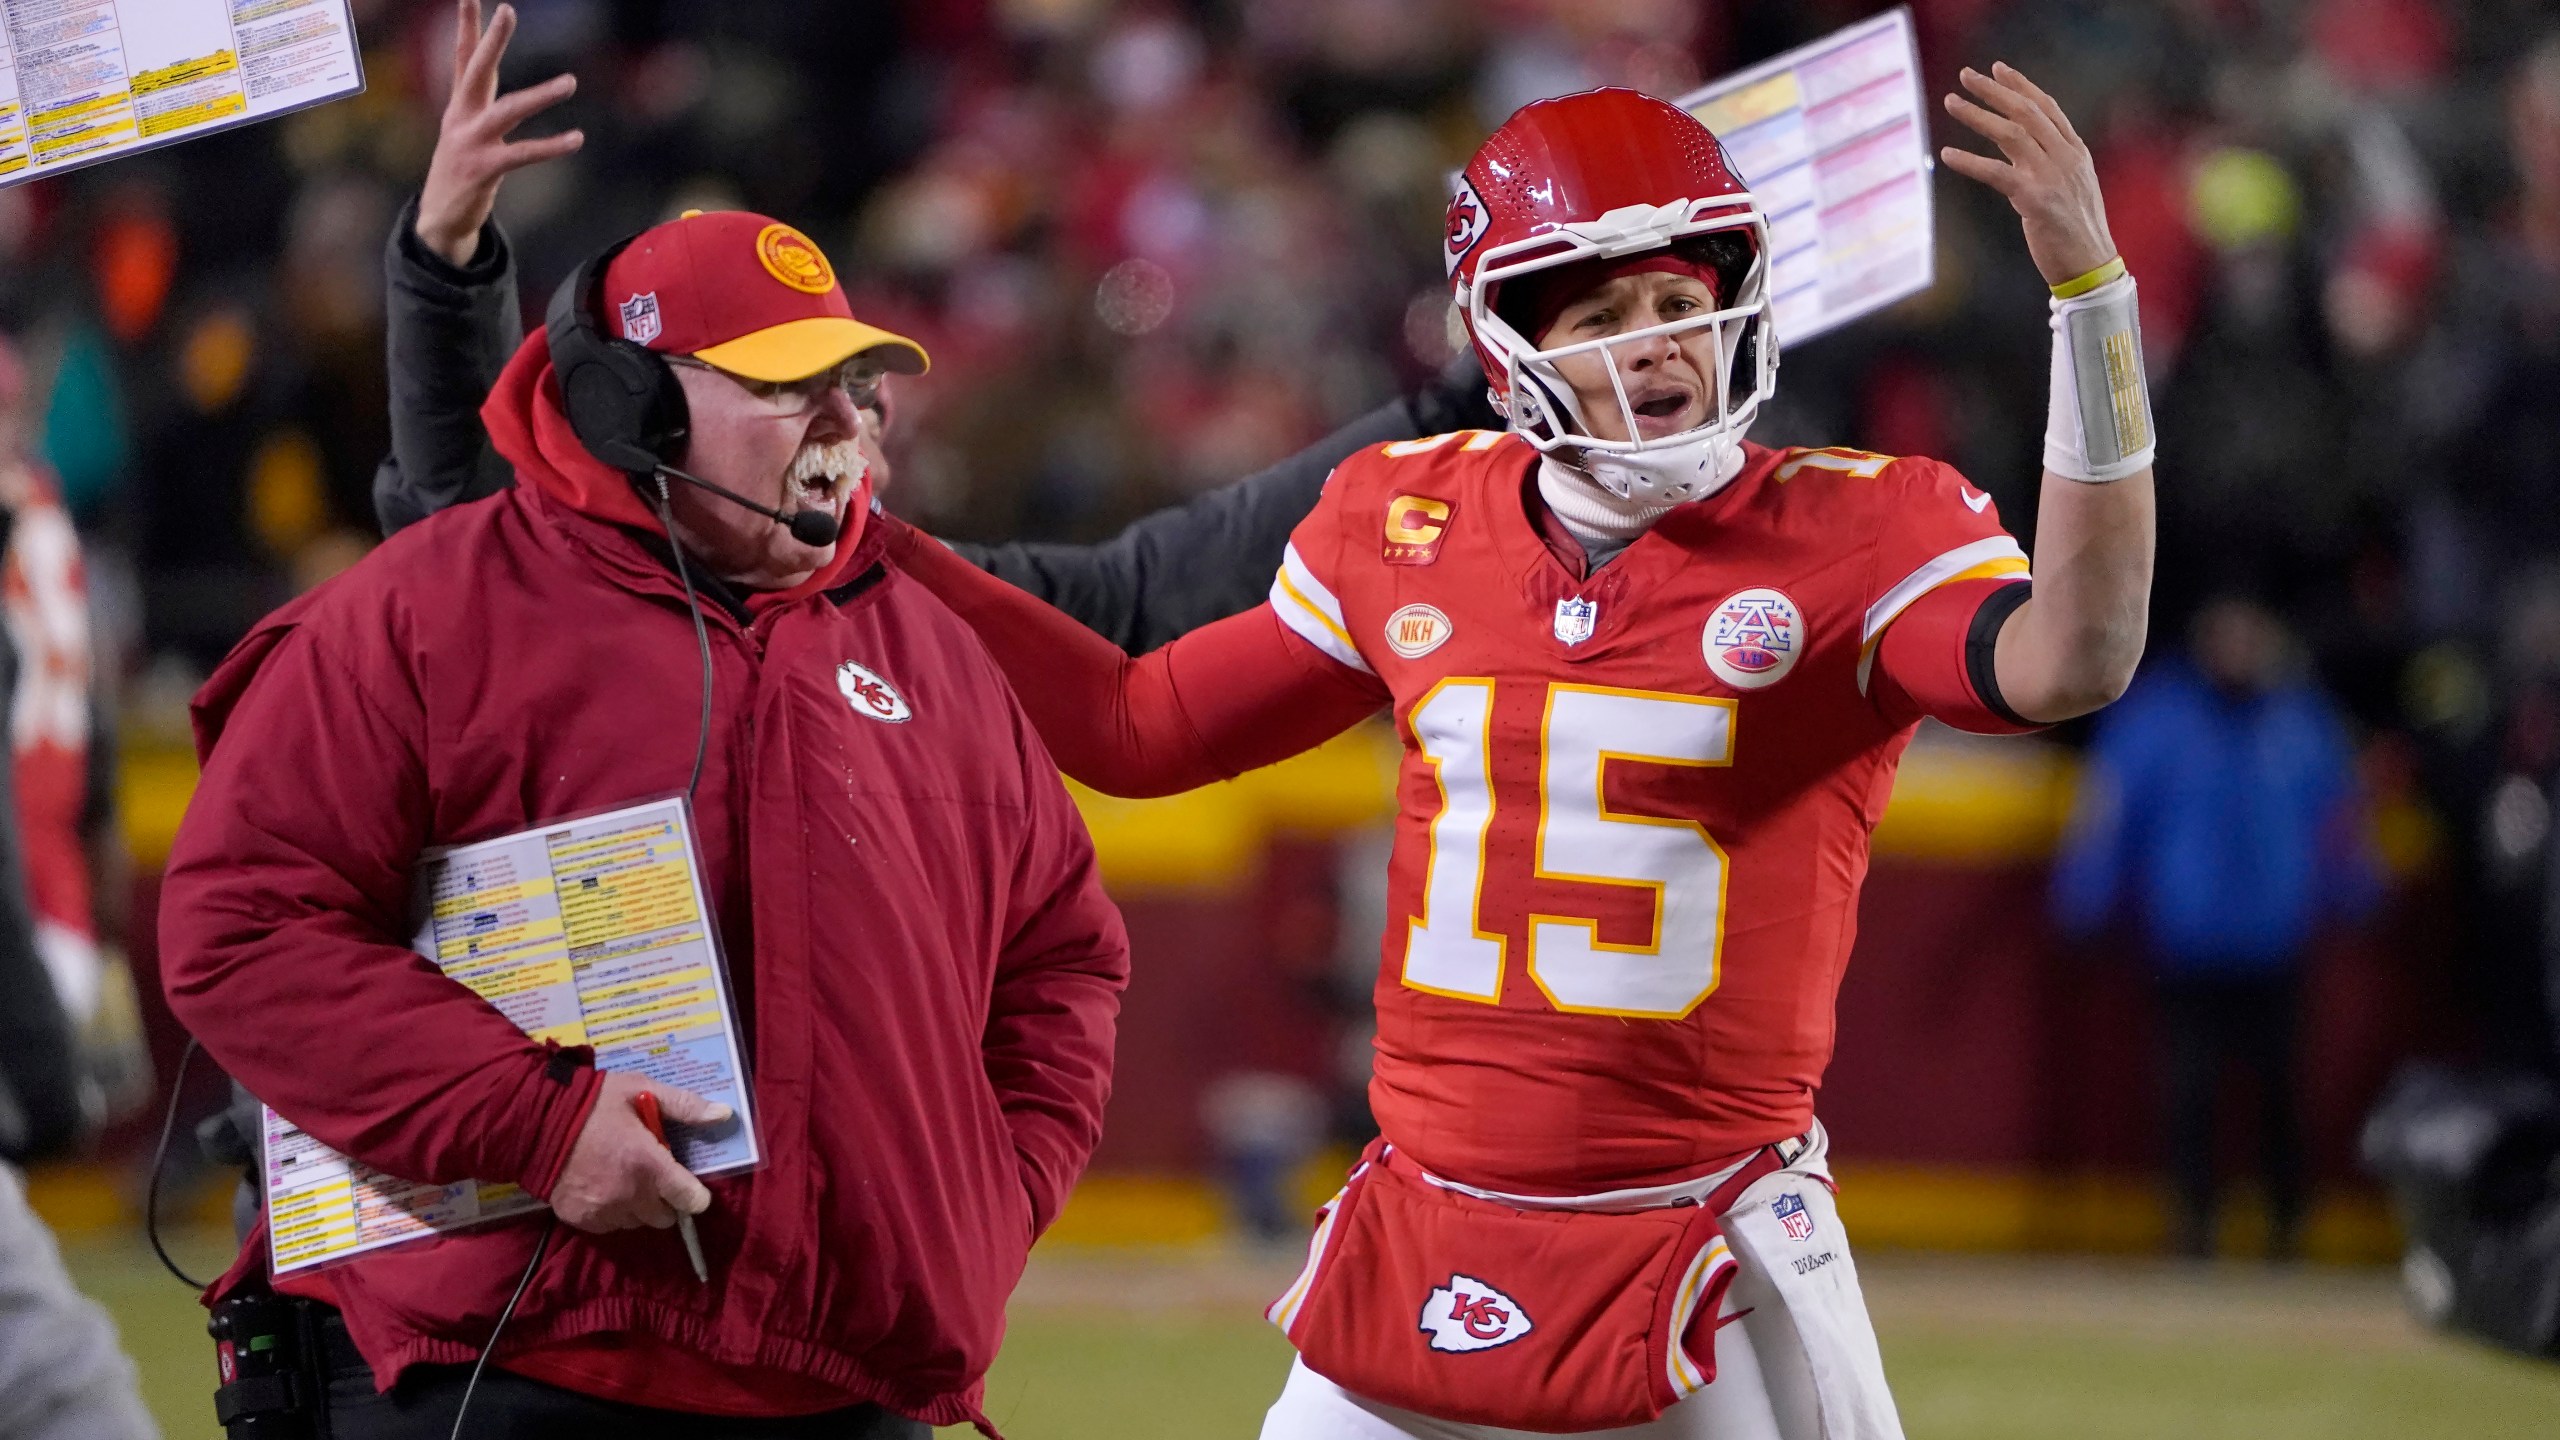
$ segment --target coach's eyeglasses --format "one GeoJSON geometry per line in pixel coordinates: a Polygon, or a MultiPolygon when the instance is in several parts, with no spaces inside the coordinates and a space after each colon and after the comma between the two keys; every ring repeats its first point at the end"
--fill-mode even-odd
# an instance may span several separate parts
{"type": "Polygon", "coordinates": [[[881,383],[887,372],[877,362],[859,354],[821,372],[796,380],[779,382],[751,379],[689,356],[666,355],[667,362],[709,371],[733,382],[779,416],[800,416],[819,405],[830,390],[842,390],[858,409],[877,409],[881,383]]]}

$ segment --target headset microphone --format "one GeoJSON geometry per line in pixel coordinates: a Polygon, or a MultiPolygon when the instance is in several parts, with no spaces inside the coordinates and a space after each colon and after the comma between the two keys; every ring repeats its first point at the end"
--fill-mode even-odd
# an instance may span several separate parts
{"type": "Polygon", "coordinates": [[[652,469],[657,473],[685,482],[784,525],[799,543],[816,549],[835,543],[840,533],[840,524],[835,516],[823,510],[803,509],[787,512],[761,504],[724,487],[662,462],[653,462],[652,469]]]}

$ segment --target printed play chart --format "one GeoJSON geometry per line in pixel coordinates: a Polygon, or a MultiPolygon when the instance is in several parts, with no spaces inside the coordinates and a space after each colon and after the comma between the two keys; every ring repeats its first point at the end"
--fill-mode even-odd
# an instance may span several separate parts
{"type": "Polygon", "coordinates": [[[0,186],[228,128],[359,92],[365,81],[345,0],[0,0],[0,186]]]}
{"type": "Polygon", "coordinates": [[[1772,234],[1772,323],[1783,343],[1798,343],[1930,287],[1935,272],[1931,173],[1933,164],[1914,34],[1909,9],[1898,8],[1710,84],[1679,102],[1718,135],[1770,223],[1772,234]]]}
{"type": "MultiPolygon", "coordinates": [[[[737,1118],[719,1127],[689,1128],[671,1135],[677,1158],[699,1175],[753,1167],[760,1159],[723,970],[698,872],[685,803],[670,799],[426,854],[420,863],[418,951],[489,1002],[536,1040],[594,1047],[600,1069],[638,1072],[731,1106],[737,1118]]],[[[395,1178],[336,1152],[268,1109],[264,1115],[264,1174],[274,1271],[281,1274],[453,1228],[540,1209],[542,1203],[513,1185],[470,1181],[441,1186],[395,1178]]]]}

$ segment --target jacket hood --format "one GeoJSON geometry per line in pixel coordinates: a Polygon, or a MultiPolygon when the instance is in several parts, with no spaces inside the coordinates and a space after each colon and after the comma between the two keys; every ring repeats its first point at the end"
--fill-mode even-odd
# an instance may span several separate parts
{"type": "MultiPolygon", "coordinates": [[[[578,513],[648,535],[664,537],[667,530],[624,472],[594,457],[578,439],[567,416],[549,356],[547,333],[538,329],[527,336],[505,367],[482,407],[481,416],[493,447],[513,466],[519,480],[578,513]]],[[[845,518],[845,530],[828,561],[806,579],[783,591],[755,592],[746,599],[751,611],[790,601],[837,585],[859,549],[867,517],[868,482],[856,491],[845,518]]]]}

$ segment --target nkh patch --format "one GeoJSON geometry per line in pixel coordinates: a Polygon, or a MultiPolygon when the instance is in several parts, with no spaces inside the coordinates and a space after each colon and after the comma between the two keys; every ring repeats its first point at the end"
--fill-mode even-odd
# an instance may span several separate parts
{"type": "Polygon", "coordinates": [[[848,660],[838,667],[836,677],[839,689],[856,713],[884,723],[902,723],[913,717],[913,711],[903,696],[878,675],[857,663],[848,660]]]}
{"type": "Polygon", "coordinates": [[[1498,1347],[1526,1336],[1534,1325],[1518,1303],[1494,1287],[1471,1277],[1453,1273],[1447,1285],[1434,1289],[1422,1307],[1418,1328],[1430,1336],[1430,1349],[1448,1352],[1469,1352],[1498,1347]]]}
{"type": "Polygon", "coordinates": [[[1568,646],[1580,644],[1590,638],[1596,627],[1597,601],[1580,597],[1558,599],[1554,615],[1553,630],[1555,638],[1568,646]]]}
{"type": "Polygon", "coordinates": [[[1428,604],[1414,603],[1400,608],[1388,617],[1385,628],[1385,637],[1391,649],[1406,660],[1418,659],[1434,650],[1453,635],[1453,625],[1445,613],[1428,604]]]}
{"type": "Polygon", "coordinates": [[[653,291],[633,295],[617,306],[623,339],[645,345],[662,333],[662,319],[657,297],[653,291]]]}
{"type": "Polygon", "coordinates": [[[1805,638],[1802,616],[1793,601],[1779,590],[1764,587],[1741,590],[1721,601],[1711,613],[1702,636],[1703,653],[1711,671],[1728,685],[1745,690],[1765,688],[1786,677],[1801,656],[1805,638]]]}
{"type": "Polygon", "coordinates": [[[1814,1219],[1799,1194],[1790,1192],[1781,1195],[1771,1202],[1773,1213],[1790,1239],[1801,1242],[1811,1239],[1815,1230],[1814,1219]]]}

